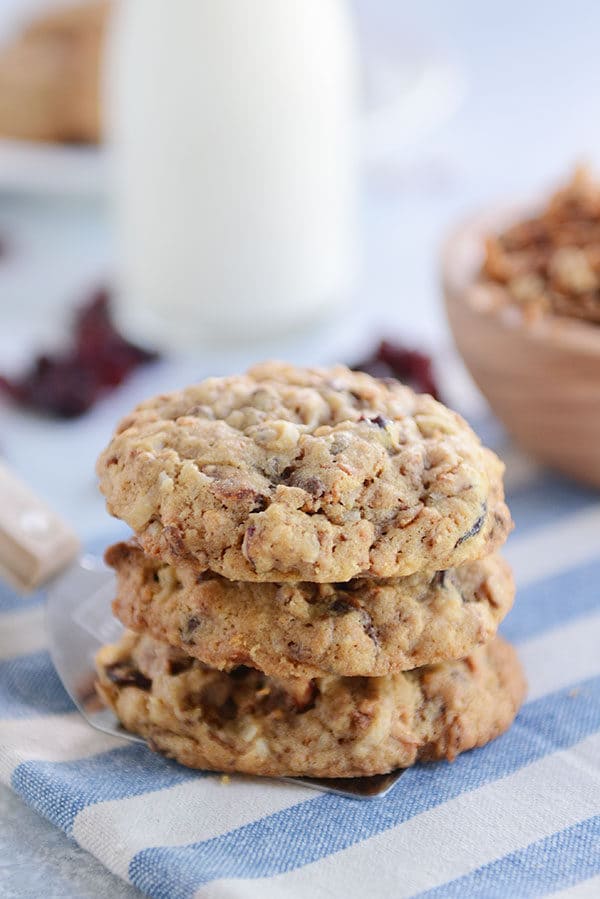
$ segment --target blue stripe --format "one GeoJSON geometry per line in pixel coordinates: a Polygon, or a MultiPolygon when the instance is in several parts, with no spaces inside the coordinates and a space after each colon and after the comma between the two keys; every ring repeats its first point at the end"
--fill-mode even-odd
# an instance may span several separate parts
{"type": "Polygon", "coordinates": [[[490,746],[462,755],[451,765],[443,763],[409,769],[386,799],[376,803],[359,803],[329,794],[316,797],[212,839],[183,846],[149,848],[138,853],[130,863],[129,874],[131,881],[143,891],[158,899],[188,899],[201,885],[220,878],[254,878],[276,875],[316,861],[391,828],[429,809],[436,807],[461,794],[503,777],[555,751],[571,746],[600,729],[600,676],[582,683],[577,693],[567,689],[533,702],[524,707],[512,729],[490,746]]]}
{"type": "Polygon", "coordinates": [[[510,443],[510,439],[504,427],[497,418],[494,418],[491,414],[487,413],[482,416],[464,416],[468,422],[470,426],[480,438],[483,444],[491,448],[495,451],[501,454],[502,448],[510,443]]]}
{"type": "Polygon", "coordinates": [[[600,815],[596,815],[478,869],[474,872],[419,895],[428,899],[490,899],[504,899],[508,896],[520,897],[536,897],[575,885],[600,873],[600,815]]]}
{"type": "Polygon", "coordinates": [[[64,762],[27,761],[16,767],[12,776],[12,786],[30,805],[67,833],[71,832],[76,815],[87,806],[114,799],[121,799],[159,790],[206,775],[183,767],[152,752],[144,744],[130,744],[125,746],[87,758],[64,762]]]}
{"type": "Polygon", "coordinates": [[[507,639],[520,642],[538,635],[583,615],[600,610],[600,558],[588,563],[546,578],[518,591],[515,606],[501,626],[501,631],[507,639]]]}
{"type": "Polygon", "coordinates": [[[73,711],[74,705],[62,685],[46,650],[20,656],[8,660],[0,661],[0,711],[3,718],[31,717],[41,715],[60,714],[73,711]]]}
{"type": "Polygon", "coordinates": [[[43,600],[45,596],[45,591],[41,590],[25,597],[19,594],[7,584],[0,580],[0,613],[16,611],[20,610],[27,611],[39,605],[43,600]]]}
{"type": "Polygon", "coordinates": [[[507,493],[507,500],[514,521],[517,534],[529,532],[600,504],[600,493],[576,484],[561,476],[542,473],[531,482],[507,493]]]}

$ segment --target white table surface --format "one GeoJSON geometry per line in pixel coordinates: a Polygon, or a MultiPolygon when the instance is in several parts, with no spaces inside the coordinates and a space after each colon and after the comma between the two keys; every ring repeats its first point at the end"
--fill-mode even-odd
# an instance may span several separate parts
{"type": "MultiPolygon", "coordinates": [[[[466,70],[468,92],[459,113],[399,162],[371,170],[365,184],[363,219],[365,251],[364,273],[353,311],[341,326],[277,345],[242,349],[201,349],[196,358],[167,363],[138,376],[81,422],[51,425],[0,406],[0,442],[2,454],[63,516],[75,523],[84,536],[98,534],[106,517],[94,483],[93,462],[118,415],[147,393],[212,372],[234,370],[263,355],[281,355],[299,361],[355,360],[380,335],[436,348],[448,342],[438,283],[437,262],[439,245],[449,226],[471,209],[494,199],[521,195],[558,180],[577,160],[597,160],[600,143],[600,56],[596,48],[600,24],[600,6],[588,0],[490,4],[469,0],[422,0],[412,8],[392,0],[354,0],[358,13],[388,41],[409,41],[449,48],[466,70]]],[[[103,203],[47,200],[0,194],[0,237],[5,236],[9,250],[0,263],[0,368],[10,367],[28,346],[40,346],[57,331],[66,306],[90,286],[109,277],[111,258],[110,231],[103,203]]],[[[0,787],[0,898],[132,897],[137,891],[123,884],[5,789],[0,787]]]]}

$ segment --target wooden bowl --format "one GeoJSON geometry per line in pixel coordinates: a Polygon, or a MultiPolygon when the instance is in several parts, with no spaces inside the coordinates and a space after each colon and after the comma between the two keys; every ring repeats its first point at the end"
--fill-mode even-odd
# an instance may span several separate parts
{"type": "Polygon", "coordinates": [[[516,310],[491,311],[493,290],[477,282],[484,255],[484,237],[532,214],[536,209],[530,205],[494,210],[470,220],[451,235],[443,250],[442,273],[447,313],[456,344],[471,374],[497,416],[519,444],[539,460],[589,484],[600,487],[600,325],[558,316],[549,316],[534,325],[523,324],[516,310]]]}

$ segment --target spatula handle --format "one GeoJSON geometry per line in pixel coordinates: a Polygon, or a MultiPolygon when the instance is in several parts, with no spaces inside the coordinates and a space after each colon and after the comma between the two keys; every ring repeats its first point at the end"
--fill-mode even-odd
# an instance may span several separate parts
{"type": "Polygon", "coordinates": [[[42,584],[69,564],[79,551],[79,542],[74,532],[25,485],[7,466],[0,462],[0,577],[7,580],[20,591],[27,592],[42,584]]]}

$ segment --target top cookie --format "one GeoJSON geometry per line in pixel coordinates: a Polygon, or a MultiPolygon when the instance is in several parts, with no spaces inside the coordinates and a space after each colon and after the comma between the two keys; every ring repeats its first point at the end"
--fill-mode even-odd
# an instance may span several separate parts
{"type": "Polygon", "coordinates": [[[503,499],[501,461],[482,444],[462,418],[427,395],[419,395],[395,381],[381,380],[340,367],[311,370],[273,362],[255,366],[246,375],[210,379],[175,393],[158,396],[141,404],[124,420],[98,462],[99,482],[110,512],[126,521],[135,531],[146,552],[176,564],[185,561],[235,580],[343,582],[359,576],[400,577],[423,569],[440,570],[486,555],[504,542],[512,524],[503,499]]]}

